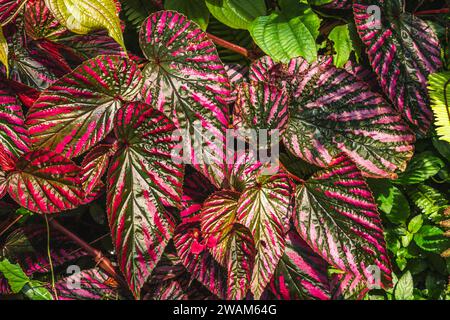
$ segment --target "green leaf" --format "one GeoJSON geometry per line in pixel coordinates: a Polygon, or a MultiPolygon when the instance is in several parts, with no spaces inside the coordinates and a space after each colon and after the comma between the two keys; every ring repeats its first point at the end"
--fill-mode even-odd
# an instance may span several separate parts
{"type": "Polygon", "coordinates": [[[408,230],[409,232],[414,234],[418,232],[422,226],[423,224],[423,220],[422,215],[418,215],[411,219],[411,220],[408,225],[408,230]]]}
{"type": "Polygon", "coordinates": [[[153,12],[159,11],[155,3],[158,0],[127,0],[125,1],[121,1],[122,7],[122,11],[126,19],[127,25],[130,24],[137,29],[139,29],[145,19],[153,12]]]}
{"type": "Polygon", "coordinates": [[[414,295],[413,294],[414,285],[413,280],[411,273],[408,270],[399,280],[396,285],[394,294],[396,300],[413,300],[414,295]]]}
{"type": "Polygon", "coordinates": [[[418,184],[436,175],[445,165],[443,161],[438,157],[437,157],[431,152],[424,152],[416,156],[415,156],[407,168],[406,171],[398,175],[398,179],[394,181],[394,183],[404,185],[418,184]]]}
{"type": "Polygon", "coordinates": [[[199,24],[199,25],[202,30],[206,30],[208,26],[209,21],[210,13],[206,5],[204,0],[166,0],[164,5],[165,9],[177,11],[186,15],[190,19],[199,24]]]}
{"type": "Polygon", "coordinates": [[[300,56],[305,58],[309,62],[316,60],[318,48],[316,44],[316,40],[320,23],[320,18],[313,12],[309,6],[302,5],[298,15],[294,16],[287,8],[279,12],[275,12],[268,16],[262,16],[258,18],[249,26],[249,30],[255,42],[264,52],[272,57],[275,61],[287,63],[292,59],[300,56]]]}
{"type": "Polygon", "coordinates": [[[446,140],[444,141],[450,142],[450,71],[446,71],[446,72],[430,74],[429,79],[428,88],[431,101],[431,106],[433,110],[435,117],[435,124],[437,128],[437,132],[441,140],[446,140]]]}
{"type": "Polygon", "coordinates": [[[406,223],[406,221],[410,214],[410,207],[408,201],[400,189],[395,186],[388,180],[378,180],[370,179],[369,184],[379,209],[384,212],[389,220],[393,223],[398,224],[402,224],[406,223]]]}
{"type": "Polygon", "coordinates": [[[9,74],[8,53],[8,46],[1,27],[0,25],[0,61],[6,68],[7,77],[9,74]]]}
{"type": "Polygon", "coordinates": [[[448,202],[447,198],[441,193],[437,190],[427,185],[421,184],[407,189],[407,195],[411,198],[413,202],[421,211],[424,214],[431,217],[438,214],[440,210],[446,206],[448,202]]]}
{"type": "Polygon", "coordinates": [[[23,292],[29,299],[34,300],[53,300],[53,298],[49,291],[45,288],[41,282],[29,279],[28,277],[19,265],[10,263],[8,259],[3,259],[5,260],[0,261],[0,271],[7,280],[9,285],[11,289],[14,293],[18,293],[23,292]]]}
{"type": "Polygon", "coordinates": [[[336,52],[333,56],[334,65],[338,67],[342,67],[348,62],[350,55],[353,50],[353,45],[350,36],[349,29],[348,25],[336,26],[329,34],[329,38],[334,44],[334,48],[336,52]]]}
{"type": "Polygon", "coordinates": [[[123,37],[120,20],[118,16],[117,7],[114,0],[45,0],[46,5],[61,24],[65,26],[74,33],[85,34],[95,30],[106,29],[111,37],[126,50],[123,37]]]}
{"type": "Polygon", "coordinates": [[[221,22],[235,29],[247,29],[252,21],[257,17],[265,15],[267,11],[264,0],[206,0],[206,6],[214,17],[221,22]]]}
{"type": "Polygon", "coordinates": [[[449,248],[450,244],[450,240],[444,237],[444,233],[439,227],[428,225],[424,225],[418,232],[414,237],[415,243],[423,250],[439,254],[449,248]]]}

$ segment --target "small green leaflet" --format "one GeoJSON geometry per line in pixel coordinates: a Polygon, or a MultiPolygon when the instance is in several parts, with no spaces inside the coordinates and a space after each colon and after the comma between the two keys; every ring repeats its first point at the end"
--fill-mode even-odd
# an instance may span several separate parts
{"type": "Polygon", "coordinates": [[[85,34],[95,30],[102,29],[108,30],[109,35],[126,50],[122,33],[120,20],[118,16],[116,4],[114,0],[45,0],[46,4],[58,21],[74,33],[85,34]]]}
{"type": "Polygon", "coordinates": [[[247,29],[253,20],[258,17],[266,14],[266,6],[264,0],[206,0],[206,5],[213,16],[218,20],[228,26],[235,29],[247,29]]]}
{"type": "Polygon", "coordinates": [[[318,48],[316,44],[316,39],[319,33],[320,19],[307,5],[298,4],[293,7],[292,1],[289,1],[279,12],[275,12],[268,16],[263,16],[256,18],[248,28],[255,42],[264,52],[272,57],[275,61],[287,63],[292,59],[300,56],[305,58],[309,62],[316,60],[318,48]]]}
{"type": "Polygon", "coordinates": [[[29,278],[18,264],[13,264],[7,259],[3,259],[5,260],[0,261],[0,271],[7,280],[9,285],[11,289],[14,293],[24,293],[29,299],[34,300],[53,300],[53,298],[49,291],[45,288],[41,282],[29,279],[29,278]]]}
{"type": "Polygon", "coordinates": [[[166,0],[164,5],[166,10],[172,10],[177,11],[184,14],[190,19],[195,22],[199,25],[201,29],[205,31],[209,23],[210,13],[206,5],[204,0],[166,0]]]}
{"type": "Polygon", "coordinates": [[[413,279],[411,274],[408,270],[399,280],[396,285],[394,293],[396,301],[397,300],[412,300],[414,296],[413,294],[413,290],[414,286],[413,279]]]}
{"type": "Polygon", "coordinates": [[[349,59],[350,55],[353,50],[353,46],[350,37],[349,29],[348,25],[341,25],[343,26],[338,26],[333,29],[329,35],[329,39],[334,42],[334,48],[336,52],[333,56],[333,61],[335,66],[340,68],[344,66],[349,59]]]}
{"type": "Polygon", "coordinates": [[[436,175],[441,169],[445,167],[444,162],[440,158],[436,156],[431,152],[424,152],[414,157],[410,164],[408,166],[406,171],[398,175],[398,179],[394,181],[397,184],[406,185],[417,184],[423,182],[436,175]]]}

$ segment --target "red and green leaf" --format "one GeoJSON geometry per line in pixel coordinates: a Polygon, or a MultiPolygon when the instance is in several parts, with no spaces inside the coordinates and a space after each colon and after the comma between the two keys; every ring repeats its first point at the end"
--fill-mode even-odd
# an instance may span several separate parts
{"type": "Polygon", "coordinates": [[[410,124],[414,128],[424,135],[429,131],[433,118],[433,114],[429,106],[430,102],[427,93],[427,79],[429,74],[437,71],[442,67],[439,40],[432,29],[426,22],[411,14],[404,12],[404,0],[380,0],[374,1],[370,0],[356,0],[353,7],[357,30],[367,49],[368,56],[373,69],[378,76],[383,91],[391,100],[397,109],[410,124]],[[376,6],[381,10],[379,19],[374,19],[373,12],[369,11],[369,6],[376,6]]]}
{"type": "Polygon", "coordinates": [[[45,39],[54,40],[64,33],[69,31],[59,23],[52,14],[46,5],[44,0],[29,0],[25,6],[24,23],[25,30],[28,36],[29,36],[34,40],[38,40],[45,39]]]}
{"type": "Polygon", "coordinates": [[[10,22],[19,12],[23,7],[23,5],[27,0],[0,0],[0,25],[2,25],[10,22]]]}
{"type": "Polygon", "coordinates": [[[47,150],[39,150],[26,153],[17,161],[15,169],[8,176],[8,193],[14,200],[22,206],[33,212],[41,214],[48,214],[73,209],[80,205],[84,196],[81,187],[80,173],[81,169],[73,162],[63,156],[47,150]]]}
{"type": "Polygon", "coordinates": [[[264,290],[269,283],[284,252],[285,246],[285,235],[289,230],[289,220],[293,213],[293,209],[291,195],[293,191],[288,177],[284,173],[280,173],[272,176],[260,176],[254,185],[247,188],[243,193],[239,201],[237,212],[237,220],[251,231],[255,242],[256,254],[251,282],[251,291],[258,300],[260,298],[264,290]]]}
{"type": "Polygon", "coordinates": [[[146,82],[143,95],[146,102],[156,107],[174,121],[178,128],[187,130],[184,144],[191,148],[191,152],[186,152],[191,156],[190,162],[217,186],[221,184],[225,177],[224,167],[225,163],[225,132],[229,123],[229,114],[226,100],[230,98],[231,88],[227,74],[214,45],[197,25],[182,15],[172,11],[162,11],[151,15],[143,24],[140,34],[140,42],[142,50],[149,61],[144,70],[144,74],[146,82]],[[194,141],[195,137],[202,139],[199,143],[200,147],[194,151],[194,141]]]}
{"type": "Polygon", "coordinates": [[[177,141],[172,137],[176,126],[161,113],[144,104],[136,103],[130,103],[120,110],[115,121],[115,132],[119,142],[118,150],[112,159],[108,174],[107,210],[113,242],[116,248],[119,265],[134,295],[139,298],[141,288],[158,262],[167,244],[172,236],[175,222],[164,206],[181,207],[181,202],[183,167],[172,160],[170,153],[177,141]]]}
{"type": "Polygon", "coordinates": [[[292,74],[297,76],[294,82],[289,123],[284,135],[283,140],[288,149],[295,155],[315,165],[326,168],[339,153],[345,152],[368,177],[396,178],[398,172],[404,170],[414,151],[415,136],[401,118],[384,99],[381,95],[371,92],[369,87],[344,70],[320,63],[309,66],[300,60],[297,64],[298,68],[292,74]]]}
{"type": "Polygon", "coordinates": [[[201,217],[201,224],[202,232],[207,243],[213,244],[209,249],[213,256],[221,265],[227,269],[228,275],[227,294],[226,299],[241,300],[245,298],[250,285],[255,255],[256,255],[253,237],[249,230],[240,224],[236,219],[237,209],[240,194],[232,191],[219,191],[207,199],[203,206],[201,217]]]}
{"type": "Polygon", "coordinates": [[[84,153],[107,136],[113,128],[114,117],[126,101],[133,101],[137,97],[142,86],[142,76],[137,66],[129,60],[116,56],[100,56],[84,63],[71,73],[60,79],[49,88],[44,91],[28,113],[26,123],[28,125],[33,145],[37,148],[47,148],[68,157],[75,157],[84,153]]]}
{"type": "MultiPolygon", "coordinates": [[[[22,108],[10,89],[4,84],[0,84],[0,158],[8,158],[14,161],[16,161],[20,156],[29,151],[29,145],[30,143],[27,129],[25,127],[24,122],[25,122],[22,108]]],[[[9,169],[4,167],[4,163],[0,160],[1,165],[0,168],[9,169]]]]}
{"type": "Polygon", "coordinates": [[[296,231],[292,230],[287,234],[286,249],[278,265],[271,282],[270,288],[272,292],[278,299],[287,300],[330,300],[330,283],[328,277],[328,264],[309,247],[304,240],[300,238],[296,231]]]}
{"type": "Polygon", "coordinates": [[[95,192],[97,188],[98,189],[104,186],[104,185],[101,179],[107,170],[110,158],[113,152],[113,145],[98,145],[89,152],[85,157],[81,165],[82,169],[81,178],[83,190],[86,196],[88,196],[95,192]]]}
{"type": "Polygon", "coordinates": [[[357,167],[346,156],[340,155],[330,164],[330,168],[316,174],[304,184],[298,187],[296,194],[296,211],[294,218],[297,231],[308,244],[329,263],[341,270],[346,271],[373,283],[373,276],[368,267],[375,266],[381,269],[382,284],[386,287],[390,285],[391,279],[391,270],[389,261],[380,218],[375,201],[368,186],[357,167]]]}

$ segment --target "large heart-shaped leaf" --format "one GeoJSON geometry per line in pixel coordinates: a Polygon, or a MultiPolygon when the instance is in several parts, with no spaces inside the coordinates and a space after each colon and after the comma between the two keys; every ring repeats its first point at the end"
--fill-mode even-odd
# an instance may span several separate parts
{"type": "Polygon", "coordinates": [[[202,232],[207,242],[211,242],[216,244],[209,249],[216,260],[224,266],[228,272],[228,282],[227,299],[240,300],[244,299],[249,288],[252,274],[255,252],[253,237],[249,230],[240,224],[236,219],[237,209],[240,194],[232,191],[220,191],[208,198],[204,204],[201,215],[201,224],[202,232]]]}
{"type": "Polygon", "coordinates": [[[223,299],[226,297],[227,289],[227,272],[215,259],[202,243],[204,239],[202,235],[199,216],[197,215],[196,217],[186,221],[179,225],[176,230],[174,236],[174,242],[177,252],[177,253],[183,264],[195,280],[196,279],[202,283],[207,289],[218,297],[223,299]]]}
{"type": "Polygon", "coordinates": [[[28,126],[33,145],[37,148],[48,148],[69,157],[75,157],[82,154],[104,138],[112,131],[114,116],[126,101],[133,101],[137,97],[142,86],[142,76],[136,64],[129,60],[116,56],[100,56],[84,63],[70,74],[60,79],[44,92],[29,111],[26,122],[28,126]]]}
{"type": "Polygon", "coordinates": [[[83,196],[79,174],[81,170],[77,165],[70,160],[62,156],[51,151],[40,150],[27,153],[20,158],[16,164],[16,168],[8,177],[8,191],[10,196],[18,203],[29,210],[40,214],[51,213],[55,213],[75,208],[81,204],[83,196]]]}
{"type": "Polygon", "coordinates": [[[266,83],[242,83],[237,90],[237,100],[234,108],[233,123],[236,128],[251,129],[258,129],[279,130],[280,134],[284,131],[288,121],[288,106],[289,98],[286,92],[266,83]]]}
{"type": "Polygon", "coordinates": [[[283,141],[290,151],[297,156],[317,166],[326,167],[338,153],[345,152],[353,160],[366,176],[395,178],[398,171],[402,171],[406,168],[407,162],[413,155],[415,136],[401,118],[384,99],[381,95],[371,92],[369,87],[344,70],[327,65],[327,62],[308,66],[299,59],[295,59],[299,68],[292,72],[290,67],[285,67],[296,77],[288,127],[285,132],[283,141]]]}
{"type": "MultiPolygon", "coordinates": [[[[28,131],[25,126],[23,113],[22,109],[14,95],[3,82],[0,86],[0,158],[7,157],[12,160],[16,160],[23,154],[29,151],[30,140],[28,136],[28,131]]],[[[4,163],[1,160],[0,163],[4,163]]]]}
{"type": "Polygon", "coordinates": [[[330,300],[330,285],[328,277],[328,264],[309,247],[299,236],[295,230],[291,230],[287,235],[286,246],[285,252],[282,257],[279,263],[272,279],[270,288],[272,292],[278,299],[287,300],[330,300]]]}
{"type": "Polygon", "coordinates": [[[438,71],[442,66],[439,41],[433,30],[426,22],[411,14],[404,12],[404,0],[379,0],[375,1],[369,0],[356,0],[353,7],[357,29],[360,36],[367,47],[367,51],[372,67],[379,77],[381,86],[385,93],[391,100],[407,121],[422,134],[427,134],[433,118],[427,93],[427,78],[429,74],[438,71]],[[378,18],[377,11],[372,9],[376,6],[380,10],[378,18]]]}
{"type": "Polygon", "coordinates": [[[330,168],[318,173],[297,189],[296,194],[296,212],[294,216],[296,228],[302,237],[315,251],[331,264],[338,268],[368,280],[368,284],[374,282],[370,267],[379,267],[381,274],[381,281],[384,286],[389,286],[391,279],[391,273],[381,221],[377,211],[377,207],[370,190],[357,167],[345,156],[340,156],[331,163],[330,168]]]}
{"type": "Polygon", "coordinates": [[[141,288],[158,262],[168,242],[172,236],[174,225],[173,218],[164,206],[180,207],[181,203],[183,172],[183,167],[173,161],[170,154],[172,149],[177,142],[174,138],[173,134],[175,127],[163,114],[144,104],[136,103],[127,104],[118,114],[115,123],[115,131],[119,141],[118,150],[112,159],[108,173],[107,210],[113,242],[117,251],[119,265],[134,295],[139,298],[141,288]]]}
{"type": "Polygon", "coordinates": [[[140,41],[141,47],[149,61],[144,71],[146,86],[144,94],[146,102],[156,107],[174,121],[179,128],[186,130],[185,140],[183,144],[191,148],[190,152],[185,152],[186,156],[191,158],[190,162],[215,184],[220,185],[224,178],[225,140],[225,131],[229,123],[229,117],[226,100],[230,95],[230,85],[226,72],[213,43],[208,38],[206,34],[195,24],[182,15],[171,11],[164,11],[153,14],[144,22],[140,34],[140,41]],[[194,151],[194,142],[199,145],[194,151]]]}
{"type": "Polygon", "coordinates": [[[237,212],[237,218],[239,222],[245,226],[252,232],[255,242],[256,254],[251,283],[251,290],[255,297],[259,299],[274,273],[280,259],[284,253],[285,243],[285,235],[289,229],[289,220],[293,212],[291,197],[292,189],[289,179],[285,174],[281,173],[271,176],[260,176],[254,185],[247,188],[243,193],[239,201],[237,212]]]}

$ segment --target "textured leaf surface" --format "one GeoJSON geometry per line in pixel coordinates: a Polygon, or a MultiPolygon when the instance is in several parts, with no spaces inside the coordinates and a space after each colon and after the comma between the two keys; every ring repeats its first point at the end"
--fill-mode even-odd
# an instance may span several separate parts
{"type": "Polygon", "coordinates": [[[255,259],[251,282],[251,290],[255,297],[259,299],[272,277],[279,261],[283,254],[285,246],[285,234],[289,229],[289,220],[292,214],[292,209],[291,197],[292,189],[288,177],[281,173],[273,176],[261,176],[255,185],[247,188],[243,193],[239,201],[237,212],[238,221],[248,228],[252,232],[254,239],[257,253],[255,259]]]}
{"type": "Polygon", "coordinates": [[[411,14],[403,12],[404,0],[379,0],[375,1],[357,0],[353,7],[357,29],[360,36],[367,47],[367,51],[372,67],[379,77],[381,86],[385,93],[391,100],[407,121],[422,134],[426,134],[430,127],[433,117],[427,92],[427,78],[429,74],[437,71],[443,66],[440,57],[440,47],[438,38],[426,22],[411,14]],[[381,9],[381,21],[373,18],[373,12],[367,8],[375,5],[381,9]]]}
{"type": "Polygon", "coordinates": [[[416,207],[418,207],[422,213],[429,216],[433,216],[439,213],[439,211],[448,205],[448,200],[445,195],[440,192],[434,188],[425,184],[419,184],[415,186],[407,189],[407,193],[416,207]]]}
{"type": "Polygon", "coordinates": [[[296,196],[296,212],[294,216],[297,230],[305,241],[318,253],[332,265],[367,280],[372,283],[373,277],[367,268],[371,266],[378,266],[381,271],[382,282],[384,286],[388,286],[391,280],[391,273],[381,222],[375,202],[369,189],[360,172],[355,165],[344,156],[340,156],[332,162],[330,168],[316,174],[302,186],[297,189],[296,196]]]}
{"type": "Polygon", "coordinates": [[[17,14],[23,7],[23,5],[28,0],[0,0],[0,25],[4,25],[10,22],[17,14]]]}
{"type": "Polygon", "coordinates": [[[403,185],[418,184],[425,181],[430,178],[436,175],[441,169],[445,167],[445,163],[438,157],[431,152],[424,152],[417,155],[412,159],[405,172],[401,173],[398,178],[398,179],[393,182],[403,185]]]}
{"type": "Polygon", "coordinates": [[[110,145],[99,145],[92,149],[86,156],[83,160],[81,165],[82,169],[81,176],[83,190],[86,196],[88,196],[94,192],[96,188],[105,186],[101,180],[107,169],[109,164],[110,157],[113,151],[113,147],[110,145]]]}
{"type": "MultiPolygon", "coordinates": [[[[29,151],[29,147],[30,141],[26,127],[25,129],[24,118],[22,108],[12,92],[5,84],[0,84],[0,158],[7,157],[12,160],[16,160],[23,154],[29,151]]],[[[3,166],[3,161],[0,160],[3,166]]]]}
{"type": "Polygon", "coordinates": [[[172,11],[164,11],[153,14],[144,22],[140,35],[140,43],[145,55],[150,61],[145,68],[144,73],[146,82],[144,96],[146,102],[156,107],[174,121],[179,128],[186,130],[188,134],[183,136],[184,144],[193,149],[184,155],[191,157],[190,162],[215,184],[220,185],[224,178],[224,153],[225,131],[229,123],[229,116],[226,103],[226,99],[230,97],[231,88],[226,72],[213,43],[208,39],[206,34],[185,16],[172,11]],[[198,141],[199,147],[193,150],[194,139],[198,141]]]}
{"type": "Polygon", "coordinates": [[[372,93],[367,85],[344,70],[327,65],[326,60],[309,65],[297,58],[287,68],[292,74],[297,75],[294,88],[295,92],[291,103],[290,118],[288,126],[283,139],[284,143],[293,154],[317,166],[326,167],[338,153],[345,152],[353,160],[366,176],[396,178],[396,171],[402,171],[406,168],[407,162],[413,155],[415,137],[401,118],[379,94],[372,93]]]}
{"type": "Polygon", "coordinates": [[[350,35],[348,25],[344,25],[342,26],[338,26],[333,29],[329,34],[329,38],[334,44],[334,48],[336,52],[333,57],[334,63],[335,66],[340,68],[344,66],[347,62],[353,49],[352,40],[351,42],[350,35]]]}
{"type": "Polygon", "coordinates": [[[284,131],[288,121],[288,107],[289,97],[284,91],[277,88],[266,83],[243,83],[238,87],[237,100],[234,109],[233,124],[236,128],[251,129],[266,129],[271,130],[276,129],[280,131],[280,135],[284,131]]]}
{"type": "Polygon", "coordinates": [[[73,72],[54,83],[51,87],[44,91],[28,113],[26,123],[28,125],[33,145],[38,148],[48,148],[69,157],[75,157],[82,154],[104,138],[112,130],[114,116],[126,101],[133,101],[137,96],[142,86],[142,76],[137,66],[132,61],[116,56],[100,56],[84,63],[73,72]]]}
{"type": "Polygon", "coordinates": [[[199,217],[195,218],[180,224],[177,228],[174,235],[174,242],[177,252],[177,253],[183,264],[192,276],[200,282],[210,291],[218,297],[225,300],[227,293],[227,271],[217,262],[209,251],[205,248],[202,250],[193,250],[205,245],[202,244],[203,239],[201,230],[199,217]]]}
{"type": "Polygon", "coordinates": [[[62,24],[75,33],[87,34],[88,32],[100,29],[106,29],[111,37],[125,49],[125,48],[120,21],[116,4],[114,0],[78,0],[74,1],[70,0],[44,0],[47,6],[58,20],[62,24]]]}
{"type": "Polygon", "coordinates": [[[111,162],[108,174],[108,180],[107,209],[112,238],[117,251],[119,265],[134,295],[139,298],[141,288],[156,265],[173,233],[174,225],[173,219],[163,205],[180,207],[181,201],[183,170],[182,166],[174,163],[171,158],[170,152],[176,143],[172,136],[175,126],[161,113],[144,104],[132,103],[120,110],[115,123],[115,131],[119,141],[119,147],[111,162]]]}
{"type": "Polygon", "coordinates": [[[25,7],[24,20],[24,27],[27,34],[29,36],[33,39],[36,40],[48,39],[55,40],[61,35],[69,31],[57,21],[48,8],[45,3],[45,0],[34,0],[32,1],[28,1],[25,7]]]}
{"type": "Polygon", "coordinates": [[[299,236],[295,231],[290,231],[287,236],[285,251],[277,267],[270,286],[272,292],[279,300],[330,300],[330,285],[327,272],[328,264],[309,247],[299,236]]]}
{"type": "Polygon", "coordinates": [[[441,140],[446,140],[444,141],[450,142],[450,72],[443,72],[429,75],[429,84],[428,88],[432,104],[432,108],[435,116],[435,123],[437,127],[437,132],[441,140]]]}
{"type": "Polygon", "coordinates": [[[8,177],[8,192],[13,199],[22,206],[33,212],[41,214],[51,213],[55,213],[75,208],[80,204],[83,197],[79,175],[80,169],[77,165],[70,160],[62,156],[51,151],[41,150],[27,153],[18,160],[15,170],[8,177]]]}
{"type": "Polygon", "coordinates": [[[213,16],[218,20],[228,26],[235,29],[247,29],[250,23],[256,18],[266,14],[266,6],[264,0],[253,0],[249,1],[235,0],[206,0],[206,5],[213,16]]]}
{"type": "Polygon", "coordinates": [[[240,224],[236,219],[237,209],[240,194],[232,191],[220,191],[209,197],[203,206],[201,217],[201,224],[202,232],[207,242],[216,243],[210,249],[215,259],[227,269],[228,273],[228,284],[227,299],[236,300],[241,300],[245,298],[250,285],[255,255],[255,249],[253,237],[249,230],[240,224]]]}
{"type": "Polygon", "coordinates": [[[198,23],[202,30],[206,30],[209,22],[210,13],[208,9],[204,0],[166,0],[164,4],[164,8],[168,10],[172,10],[177,11],[185,15],[194,22],[198,23]]]}
{"type": "Polygon", "coordinates": [[[6,70],[6,74],[9,75],[9,69],[8,56],[9,50],[8,45],[2,30],[1,25],[0,27],[0,62],[5,66],[6,70]]]}
{"type": "Polygon", "coordinates": [[[250,26],[249,30],[255,42],[264,52],[272,57],[275,61],[279,61],[287,63],[291,59],[300,56],[311,62],[317,59],[317,52],[316,39],[319,33],[320,19],[307,5],[301,5],[297,3],[296,7],[287,6],[279,12],[275,12],[268,16],[261,16],[254,20],[250,26]]]}

